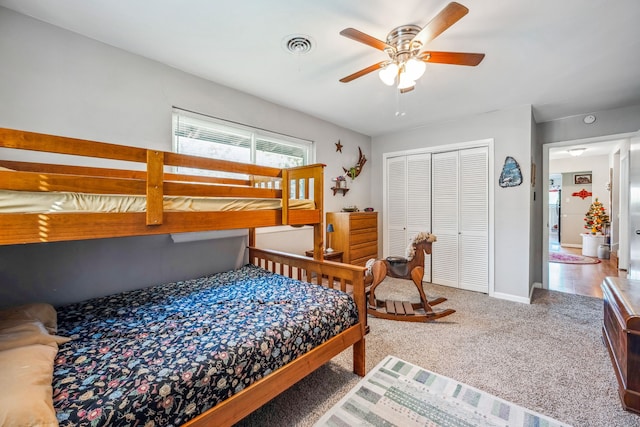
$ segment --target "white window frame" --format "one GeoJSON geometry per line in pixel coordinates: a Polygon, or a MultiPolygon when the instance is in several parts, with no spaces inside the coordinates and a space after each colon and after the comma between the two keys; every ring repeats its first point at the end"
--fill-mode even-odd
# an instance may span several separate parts
{"type": "MultiPolygon", "coordinates": [[[[311,141],[233,122],[182,109],[173,106],[172,115],[172,150],[179,154],[176,133],[178,117],[192,118],[203,121],[215,128],[228,133],[238,133],[250,139],[250,163],[256,164],[257,139],[265,140],[284,145],[290,145],[302,149],[305,153],[304,165],[312,164],[315,160],[315,143],[311,141]]],[[[238,229],[236,230],[225,230],[187,233],[171,233],[172,240],[177,243],[233,237],[247,236],[247,229],[238,229]]],[[[288,231],[292,227],[286,226],[259,228],[256,232],[261,233],[288,231]]],[[[276,167],[284,167],[275,165],[265,165],[276,167]]],[[[223,160],[234,160],[232,159],[220,158],[223,160]]],[[[301,228],[308,228],[307,225],[301,228]]]]}
{"type": "MultiPolygon", "coordinates": [[[[174,152],[179,153],[178,140],[176,134],[176,130],[179,117],[192,118],[206,122],[208,126],[226,133],[237,133],[249,139],[250,143],[250,160],[248,163],[256,164],[257,150],[257,141],[260,140],[270,141],[282,145],[296,147],[304,152],[303,165],[307,165],[313,163],[315,158],[315,144],[311,141],[250,126],[213,117],[174,107],[172,114],[172,148],[174,152]]],[[[282,165],[264,165],[262,166],[285,167],[282,165]]],[[[222,160],[232,160],[234,159],[220,158],[222,160]]]]}

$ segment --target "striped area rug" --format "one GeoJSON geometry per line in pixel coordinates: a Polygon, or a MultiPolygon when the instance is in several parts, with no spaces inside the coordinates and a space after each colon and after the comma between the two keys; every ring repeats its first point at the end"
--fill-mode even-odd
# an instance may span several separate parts
{"type": "Polygon", "coordinates": [[[554,427],[567,425],[454,380],[411,364],[393,356],[387,356],[340,401],[317,422],[315,426],[400,426],[404,427],[419,426],[433,427],[437,426],[458,427],[483,426],[554,427]]]}

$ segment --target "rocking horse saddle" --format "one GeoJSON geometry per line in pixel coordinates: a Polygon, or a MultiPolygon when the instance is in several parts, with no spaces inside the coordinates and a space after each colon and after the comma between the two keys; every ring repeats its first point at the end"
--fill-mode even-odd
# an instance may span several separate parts
{"type": "Polygon", "coordinates": [[[398,277],[406,277],[410,275],[408,260],[403,257],[391,256],[386,258],[390,272],[394,275],[398,277]]]}

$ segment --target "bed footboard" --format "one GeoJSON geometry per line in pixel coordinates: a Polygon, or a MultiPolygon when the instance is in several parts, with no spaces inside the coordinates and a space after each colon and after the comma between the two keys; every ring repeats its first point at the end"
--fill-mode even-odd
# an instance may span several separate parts
{"type": "Polygon", "coordinates": [[[349,347],[353,345],[353,371],[360,376],[365,376],[365,344],[366,314],[364,284],[364,268],[351,265],[317,260],[306,257],[250,247],[249,252],[250,263],[282,275],[324,285],[331,283],[344,289],[351,293],[358,307],[359,323],[355,325],[307,353],[217,405],[184,425],[189,427],[210,425],[223,426],[233,425],[318,368],[349,347]]]}

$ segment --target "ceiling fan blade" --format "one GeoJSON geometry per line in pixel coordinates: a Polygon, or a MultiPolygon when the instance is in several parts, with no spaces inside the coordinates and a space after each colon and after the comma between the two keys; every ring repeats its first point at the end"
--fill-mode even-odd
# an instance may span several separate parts
{"type": "Polygon", "coordinates": [[[384,67],[384,65],[388,63],[388,61],[383,61],[376,64],[370,66],[350,75],[340,79],[340,82],[347,83],[358,78],[384,67]]]}
{"type": "Polygon", "coordinates": [[[429,51],[421,53],[419,57],[422,61],[430,63],[437,63],[457,65],[474,66],[478,65],[482,61],[486,54],[478,53],[446,52],[437,52],[429,51]]]}
{"type": "Polygon", "coordinates": [[[382,41],[353,28],[346,28],[339,33],[346,37],[370,46],[383,51],[388,48],[393,48],[386,43],[382,41]]]}
{"type": "Polygon", "coordinates": [[[418,33],[413,39],[421,42],[423,47],[459,20],[469,12],[468,8],[456,2],[451,2],[418,33]]]}

